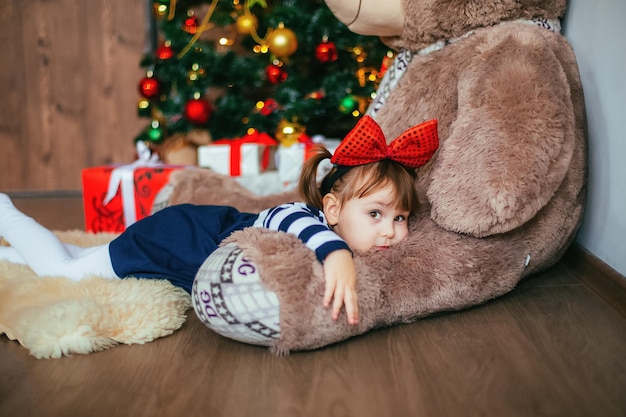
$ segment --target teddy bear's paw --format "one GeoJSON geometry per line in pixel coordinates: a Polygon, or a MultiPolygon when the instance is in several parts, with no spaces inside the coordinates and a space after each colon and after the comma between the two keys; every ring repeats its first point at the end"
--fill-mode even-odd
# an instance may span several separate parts
{"type": "Polygon", "coordinates": [[[153,214],[161,210],[169,205],[172,193],[174,190],[174,186],[169,183],[162,187],[161,189],[157,194],[154,201],[151,209],[151,213],[153,214]]]}
{"type": "Polygon", "coordinates": [[[233,242],[219,248],[209,256],[200,269],[195,279],[192,291],[193,307],[198,318],[209,328],[226,337],[246,343],[268,346],[280,338],[280,307],[277,295],[262,284],[258,269],[251,261],[245,258],[240,248],[233,242]]]}

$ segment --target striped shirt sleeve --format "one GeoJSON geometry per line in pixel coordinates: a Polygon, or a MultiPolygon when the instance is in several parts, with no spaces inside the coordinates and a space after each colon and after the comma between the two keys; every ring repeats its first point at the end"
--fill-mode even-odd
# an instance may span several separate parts
{"type": "Polygon", "coordinates": [[[323,263],[324,259],[332,252],[337,250],[344,249],[351,251],[347,243],[331,230],[321,211],[314,207],[309,206],[303,203],[288,203],[261,212],[258,217],[253,226],[258,227],[263,227],[268,229],[286,232],[297,236],[310,249],[314,251],[318,260],[323,263]]]}

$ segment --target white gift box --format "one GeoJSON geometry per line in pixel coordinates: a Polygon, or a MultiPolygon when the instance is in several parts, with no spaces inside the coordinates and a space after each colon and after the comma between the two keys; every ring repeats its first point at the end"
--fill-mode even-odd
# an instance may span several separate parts
{"type": "Polygon", "coordinates": [[[211,144],[198,147],[198,166],[205,168],[210,168],[220,174],[234,176],[244,176],[257,175],[264,171],[273,167],[273,158],[272,154],[276,146],[276,141],[264,133],[257,133],[236,139],[222,139],[211,144]]]}
{"type": "Polygon", "coordinates": [[[257,144],[242,144],[240,147],[240,157],[236,162],[230,159],[235,157],[232,154],[232,146],[227,144],[212,144],[198,147],[198,166],[204,168],[210,168],[219,174],[236,176],[243,175],[252,175],[259,174],[262,170],[261,164],[263,147],[257,144]],[[238,164],[239,171],[232,165],[238,164]]]}
{"type": "MultiPolygon", "coordinates": [[[[296,143],[288,147],[279,146],[276,152],[276,165],[278,170],[279,178],[282,183],[283,188],[288,189],[294,188],[298,183],[301,171],[308,152],[311,148],[313,144],[296,143]]],[[[332,154],[339,144],[341,140],[331,139],[326,139],[320,142],[314,144],[320,144],[327,148],[332,154]]],[[[323,176],[330,169],[331,165],[329,160],[323,160],[318,168],[318,176],[323,176]]]]}

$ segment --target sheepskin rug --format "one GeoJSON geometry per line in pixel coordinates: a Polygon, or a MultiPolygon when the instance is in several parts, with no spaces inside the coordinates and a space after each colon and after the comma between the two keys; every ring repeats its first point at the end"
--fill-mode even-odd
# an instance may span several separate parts
{"type": "MultiPolygon", "coordinates": [[[[142,344],[170,334],[180,328],[186,319],[186,312],[192,307],[189,294],[164,280],[127,279],[121,280],[111,280],[94,276],[78,282],[62,277],[37,277],[29,267],[0,260],[0,334],[6,334],[9,339],[16,340],[38,358],[57,358],[63,355],[82,354],[103,350],[119,344],[142,344]]],[[[55,232],[62,241],[84,246],[99,244],[111,240],[115,234],[89,234],[81,231],[55,232]]]]}

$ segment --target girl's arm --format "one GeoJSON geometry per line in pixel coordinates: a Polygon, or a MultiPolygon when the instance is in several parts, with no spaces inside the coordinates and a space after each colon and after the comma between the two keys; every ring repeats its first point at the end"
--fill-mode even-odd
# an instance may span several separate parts
{"type": "Polygon", "coordinates": [[[356,273],[351,252],[344,250],[337,250],[329,254],[326,258],[324,264],[325,283],[324,306],[329,307],[332,299],[334,298],[332,309],[332,318],[336,320],[343,305],[345,304],[346,313],[349,324],[358,324],[359,315],[358,310],[358,302],[356,290],[356,273]]]}
{"type": "Polygon", "coordinates": [[[358,307],[356,291],[356,274],[352,257],[352,252],[346,242],[333,232],[325,222],[319,210],[297,203],[282,205],[268,210],[260,214],[255,226],[286,232],[296,235],[309,248],[315,252],[317,258],[324,266],[325,283],[324,306],[330,306],[330,301],[334,298],[332,313],[333,319],[337,319],[342,306],[345,304],[349,323],[355,325],[358,321],[358,307]]]}
{"type": "Polygon", "coordinates": [[[254,226],[290,233],[295,235],[310,249],[314,251],[319,261],[323,263],[328,255],[332,252],[337,250],[344,249],[351,252],[350,248],[345,241],[334,232],[330,228],[325,222],[322,214],[316,209],[301,203],[290,203],[278,206],[265,211],[259,214],[259,219],[255,222],[254,226]]]}

